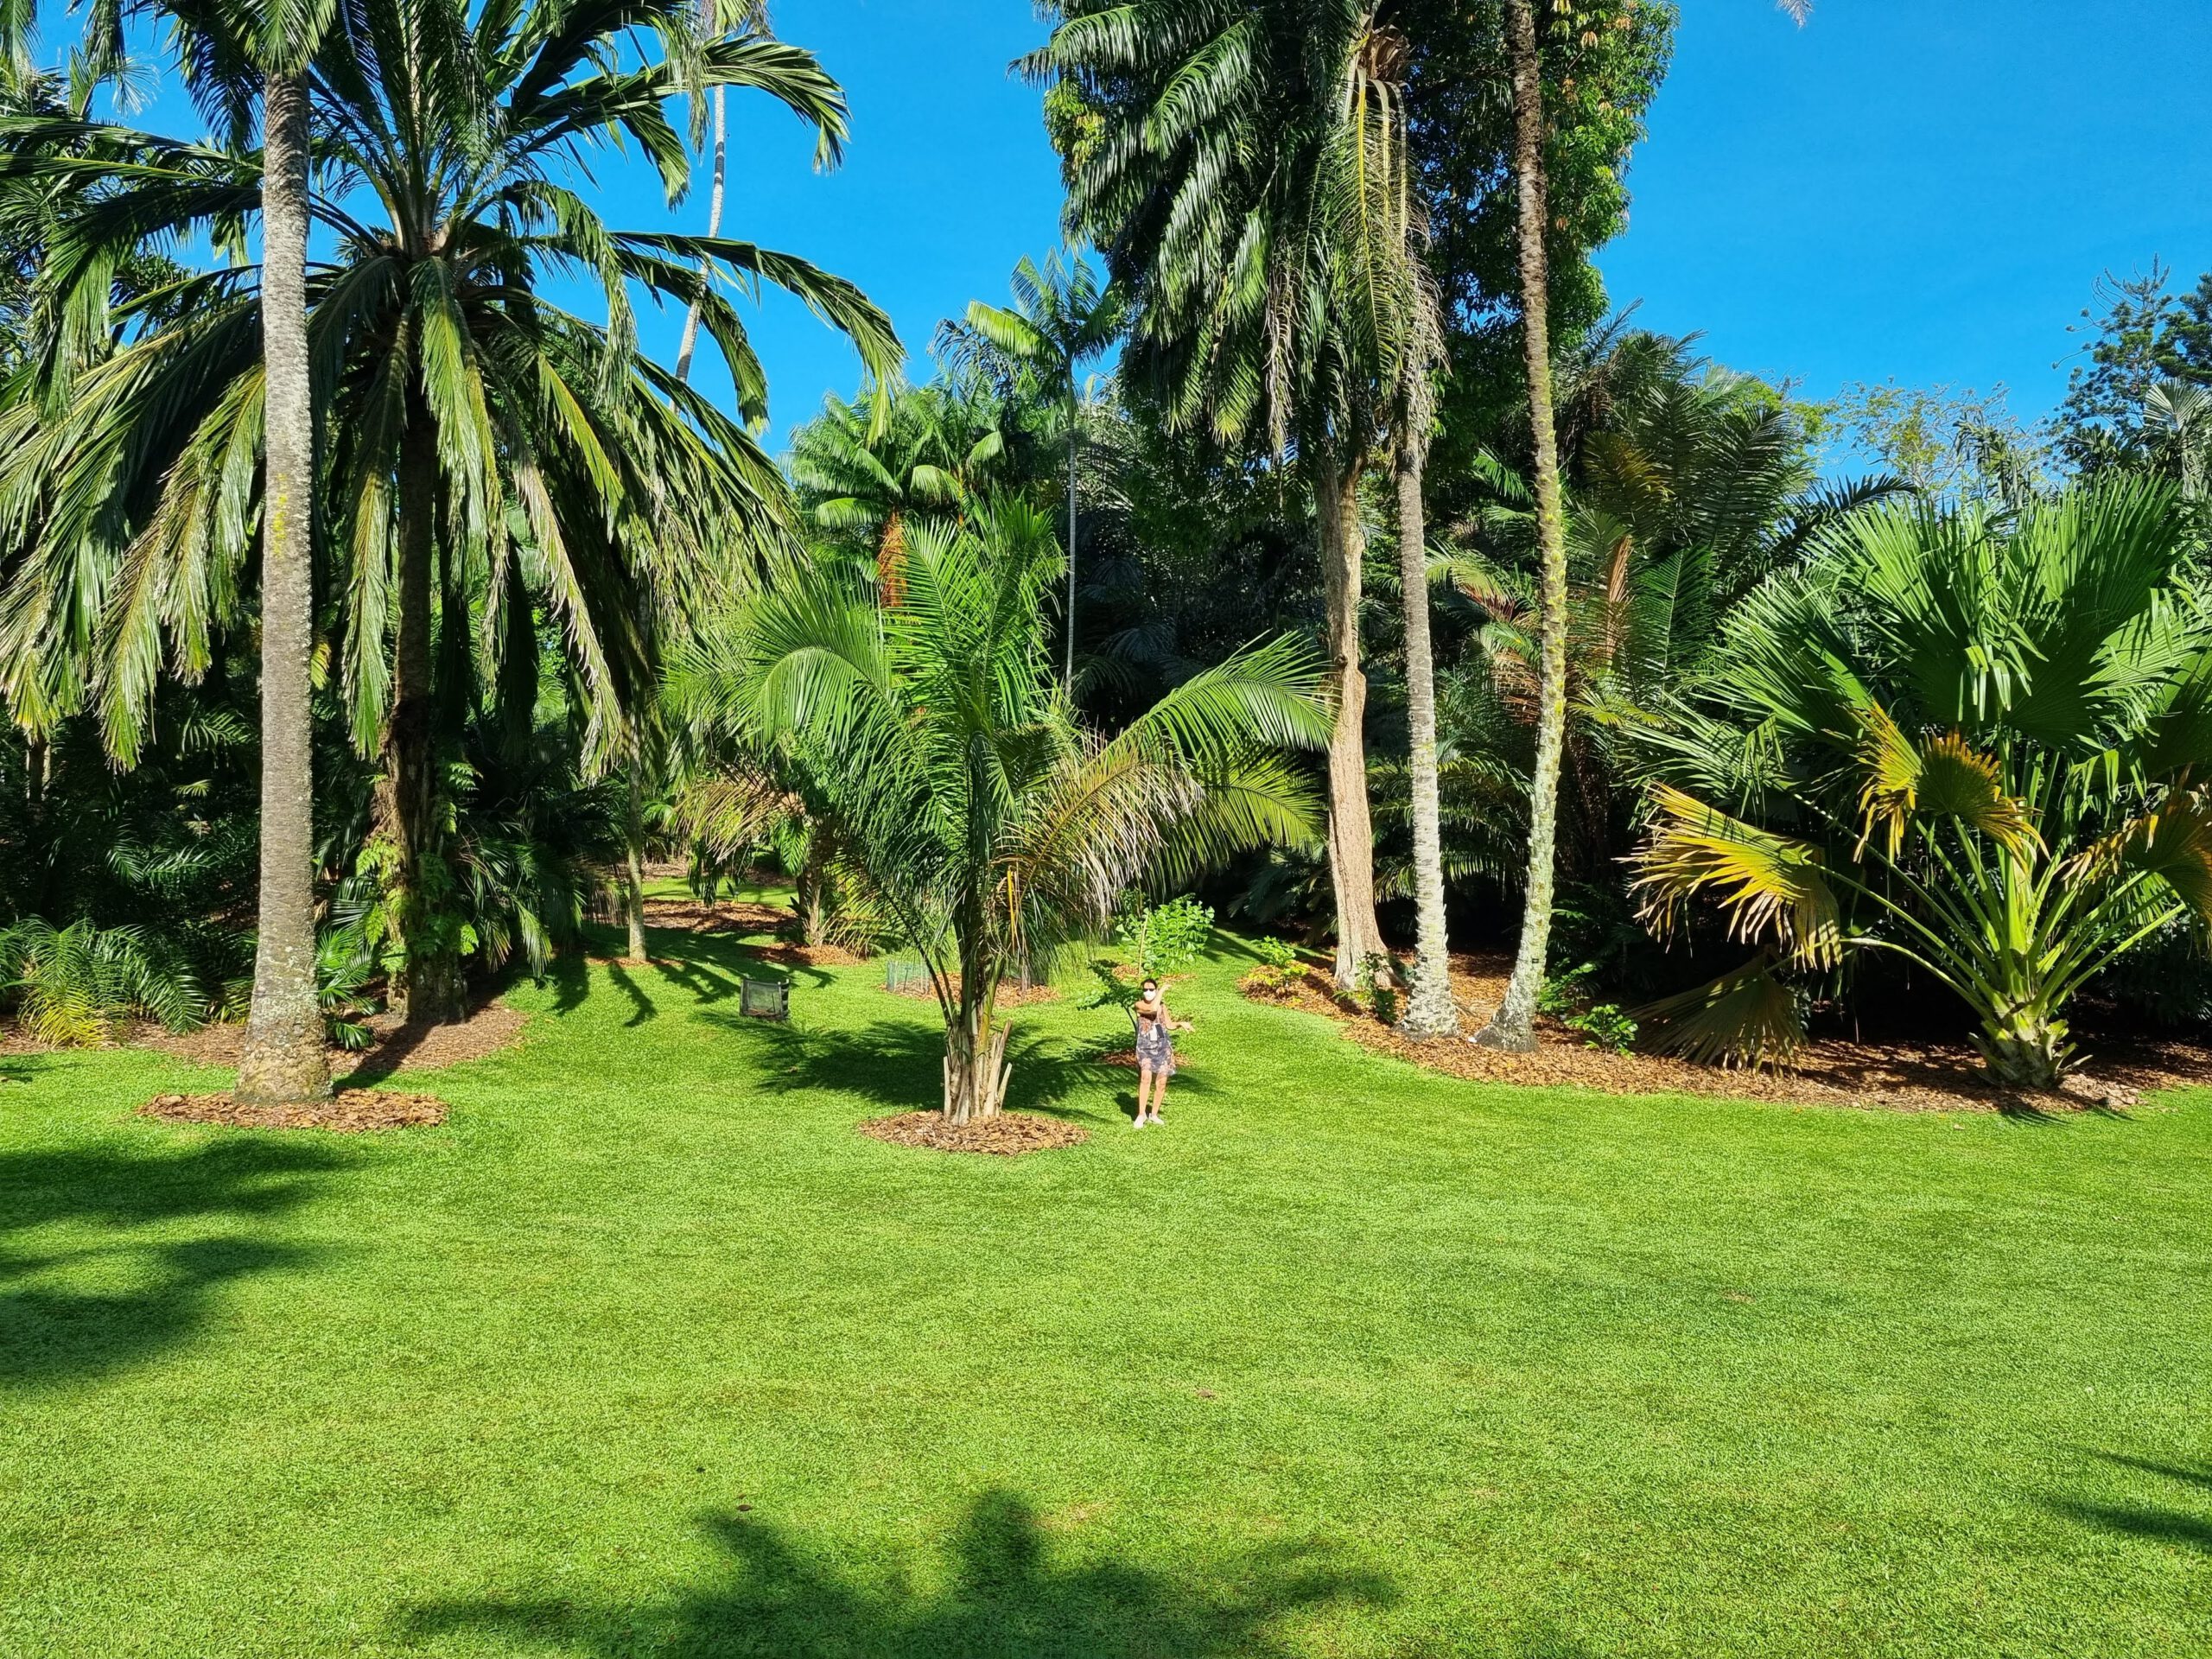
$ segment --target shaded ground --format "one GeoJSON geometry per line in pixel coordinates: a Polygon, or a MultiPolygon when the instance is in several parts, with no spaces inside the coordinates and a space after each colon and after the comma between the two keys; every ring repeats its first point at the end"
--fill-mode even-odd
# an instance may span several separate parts
{"type": "MultiPolygon", "coordinates": [[[[1554,1020],[1538,1020],[1539,1048],[1534,1054],[1505,1054],[1460,1039],[1414,1042],[1332,995],[1317,973],[1285,989],[1248,988],[1248,995],[1330,1017],[1360,1046],[1466,1080],[1539,1087],[1574,1086],[1620,1093],[1681,1093],[1785,1103],[1867,1107],[1911,1111],[2125,1109],[2147,1092],[2212,1084],[2212,1050],[2190,1043],[2138,1039],[2095,1044],[2080,1074],[2056,1093],[2008,1089],[1988,1081],[1971,1046],[1913,1041],[1864,1044],[1830,1038],[1808,1042],[1786,1071],[1725,1069],[1655,1054],[1601,1051],[1554,1020]]],[[[1452,985],[1467,1035],[1478,1029],[1502,1001],[1511,968],[1510,957],[1455,957],[1452,985]]]]}
{"type": "MultiPolygon", "coordinates": [[[[520,1040],[529,1016],[501,1001],[493,1000],[475,1008],[465,1021],[437,1026],[408,1026],[388,1015],[378,1015],[366,1022],[375,1039],[368,1049],[353,1051],[334,1047],[330,1052],[334,1076],[389,1076],[397,1071],[435,1069],[481,1058],[511,1047],[520,1040]]],[[[152,1027],[143,1029],[137,1042],[191,1064],[235,1070],[245,1036],[243,1025],[212,1025],[193,1032],[175,1033],[152,1027]]]]}

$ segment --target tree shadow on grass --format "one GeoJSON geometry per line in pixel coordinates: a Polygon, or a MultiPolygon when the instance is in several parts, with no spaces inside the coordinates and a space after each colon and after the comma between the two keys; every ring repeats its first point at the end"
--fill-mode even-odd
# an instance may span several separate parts
{"type": "Polygon", "coordinates": [[[2109,1532],[2188,1548],[2212,1556],[2212,1465],[2171,1464],[2139,1457],[2100,1452],[2093,1454],[2107,1464],[2154,1476],[2175,1487],[2174,1498],[2191,1507],[2096,1502],[2071,1498],[2047,1499],[2047,1506],[2056,1513],[2109,1532]]]}
{"type": "MultiPolygon", "coordinates": [[[[702,1018],[747,1040],[754,1046],[766,1086],[780,1091],[837,1091],[897,1110],[935,1109],[942,1102],[944,1039],[940,1027],[882,1019],[860,1028],[822,1031],[714,1011],[702,1018]]],[[[1133,1091],[1136,1072],[1110,1058],[1118,1050],[1110,1043],[1076,1044],[1029,1031],[1015,1024],[1006,1055],[1014,1070],[1007,1101],[1008,1109],[1070,1119],[1097,1119],[1103,1116],[1093,1105],[1071,1103],[1080,1093],[1096,1094],[1122,1084],[1133,1091]]],[[[1203,1095],[1204,1084],[1185,1084],[1179,1076],[1176,1090],[1203,1095]]]]}
{"type": "Polygon", "coordinates": [[[344,1166],[339,1154],[310,1144],[258,1137],[226,1138],[179,1155],[116,1151],[34,1151],[0,1155],[0,1388],[100,1375],[142,1361],[188,1338],[207,1315],[213,1294],[231,1281],[311,1261],[315,1253],[234,1232],[222,1236],[175,1237],[181,1224],[249,1227],[292,1211],[310,1196],[319,1179],[344,1166]],[[35,1248],[23,1236],[35,1228],[73,1224],[102,1230],[95,1241],[35,1248]]]}
{"type": "Polygon", "coordinates": [[[1385,1604],[1391,1597],[1385,1580],[1335,1567],[1319,1551],[1283,1548],[1243,1556],[1217,1571],[1188,1567],[1173,1576],[1118,1562],[1057,1566],[1044,1525],[1020,1497],[996,1491],[979,1498],[950,1541],[951,1581],[938,1593],[916,1592],[906,1563],[895,1563],[874,1583],[855,1583],[822,1567],[770,1526],[743,1515],[709,1515],[702,1526],[728,1559],[718,1580],[658,1605],[486,1601],[422,1607],[406,1623],[416,1638],[460,1630],[518,1633],[603,1659],[1209,1659],[1217,1655],[1256,1659],[1290,1652],[1272,1627],[1288,1615],[1338,1603],[1385,1604]]]}

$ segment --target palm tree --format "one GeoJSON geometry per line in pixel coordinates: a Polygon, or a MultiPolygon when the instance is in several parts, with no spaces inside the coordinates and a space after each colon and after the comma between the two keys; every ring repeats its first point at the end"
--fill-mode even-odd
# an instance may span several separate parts
{"type": "Polygon", "coordinates": [[[2066,1008],[2083,984],[2137,945],[2182,921],[2212,922],[2212,803],[2200,780],[2212,760],[2212,620],[2200,601],[2183,515],[2166,484],[2127,479],[2033,505],[2012,524],[1980,506],[1948,513],[1910,505],[1866,510],[1823,534],[1815,561],[1765,585],[1731,616],[1718,661],[1644,743],[1652,782],[1649,835],[1636,866],[1649,919],[1663,929],[1694,899],[1716,899],[1733,936],[1763,949],[1751,965],[1656,1010],[1672,1046],[1702,1057],[1782,1058],[1799,1037],[1795,1000],[1773,970],[1827,971],[1857,948],[1898,955],[1957,992],[1973,1014],[1988,1070],[2005,1084],[2048,1088],[2069,1065],[2066,1008]]]}
{"type": "Polygon", "coordinates": [[[900,590],[908,528],[919,518],[962,513],[1005,446],[995,413],[955,386],[932,385],[887,389],[873,407],[830,396],[818,416],[794,433],[790,467],[806,521],[832,543],[847,545],[872,563],[880,590],[895,601],[900,590]]]}
{"type": "Polygon", "coordinates": [[[1384,949],[1376,917],[1359,617],[1364,550],[1359,483],[1376,454],[1393,379],[1377,361],[1364,282],[1378,267],[1363,256],[1363,213],[1371,201],[1352,121],[1376,31],[1371,9],[1353,0],[1205,0],[1174,7],[1073,0],[1048,43],[1024,64],[1033,75],[1056,78],[1084,110],[1083,135],[1067,154],[1069,230],[1103,250],[1112,275],[1128,294],[1132,323],[1123,379],[1160,405],[1176,429],[1203,431],[1227,448],[1297,458],[1314,494],[1337,720],[1329,749],[1328,849],[1338,919],[1337,980],[1349,988],[1364,961],[1384,949]]]}
{"type": "Polygon", "coordinates": [[[836,563],[798,562],[743,608],[726,631],[709,633],[678,656],[671,697],[695,730],[725,745],[743,767],[777,775],[846,849],[845,878],[924,960],[946,1026],[944,1111],[957,1124],[995,1114],[1005,1097],[1007,1028],[997,1020],[997,993],[1007,975],[1105,931],[1122,893],[1143,884],[1177,888],[1222,855],[1311,833],[1308,791],[1275,750],[1326,741],[1319,671],[1288,641],[1247,652],[1183,684],[1116,735],[1084,732],[1055,681],[1043,610],[1063,566],[1046,517],[1011,503],[964,524],[922,523],[907,537],[906,593],[893,605],[836,563]]]}
{"type": "MultiPolygon", "coordinates": [[[[1533,440],[1534,490],[1540,569],[1536,747],[1532,773],[1523,921],[1515,964],[1502,1005],[1474,1040],[1510,1052],[1529,1052],[1536,1046],[1534,1023],[1537,1001],[1547,974],[1554,893],[1559,785],[1566,744],[1567,612],[1566,524],[1560,485],[1548,319],[1549,272],[1546,160],[1547,127],[1534,0],[1504,0],[1514,113],[1513,168],[1516,192],[1517,257],[1528,405],[1533,440]]],[[[1813,0],[1777,0],[1801,27],[1809,17],[1813,0]]]]}
{"type": "Polygon", "coordinates": [[[1065,429],[1066,448],[1067,573],[1064,684],[1073,694],[1078,534],[1077,485],[1084,410],[1083,369],[1120,341],[1128,314],[1120,290],[1103,283],[1087,260],[1070,251],[1053,250],[1041,270],[1026,256],[1016,267],[1012,283],[1014,305],[1010,308],[971,302],[963,324],[945,326],[939,345],[956,365],[974,365],[990,376],[1014,404],[1027,391],[1047,403],[1065,429]]]}
{"type": "MultiPolygon", "coordinates": [[[[156,0],[102,0],[88,8],[73,74],[73,108],[19,115],[27,129],[60,114],[63,124],[84,125],[93,85],[124,74],[124,27],[132,16],[163,19],[201,101],[220,111],[234,137],[245,127],[258,71],[263,137],[259,184],[268,301],[261,345],[265,391],[261,654],[262,783],[257,947],[251,1008],[236,1086],[240,1101],[256,1104],[297,1103],[328,1094],[330,1080],[317,985],[315,925],[310,683],[313,632],[315,451],[307,336],[308,96],[302,73],[330,20],[331,4],[273,7],[194,6],[156,0]]],[[[19,6],[0,25],[0,49],[17,61],[34,10],[19,6]]],[[[111,291],[117,270],[144,259],[144,238],[103,260],[97,282],[111,291]]],[[[105,340],[106,296],[84,289],[105,340]]],[[[98,188],[96,174],[54,181],[73,194],[98,188]]],[[[58,381],[44,388],[49,405],[68,394],[58,381]]],[[[35,154],[41,140],[28,130],[19,138],[35,154]]],[[[83,162],[92,145],[67,145],[83,162]]]]}
{"type": "MultiPolygon", "coordinates": [[[[324,512],[343,560],[328,583],[342,597],[335,652],[358,742],[384,757],[378,840],[367,856],[393,891],[400,958],[394,1001],[415,1018],[443,1019],[457,1008],[463,934],[442,850],[441,768],[476,637],[512,642],[540,611],[556,626],[583,705],[594,765],[633,747],[635,715],[652,698],[659,642],[785,534],[785,486],[745,424],[766,416],[766,382],[740,317],[699,267],[785,287],[855,340],[871,372],[890,372],[899,353],[887,320],[850,285],[790,256],[726,238],[615,232],[550,171],[619,136],[653,159],[671,196],[684,184],[689,160],[663,109],[687,85],[753,86],[823,129],[842,131],[842,95],[806,53],[756,34],[692,43],[679,0],[650,0],[613,14],[578,0],[475,10],[461,0],[359,0],[359,16],[316,54],[309,80],[323,124],[314,212],[335,234],[334,259],[309,275],[315,402],[329,439],[324,512]],[[736,421],[636,352],[631,285],[698,308],[738,387],[736,421]],[[594,325],[551,302],[542,280],[565,268],[598,279],[608,320],[594,325]],[[626,44],[648,33],[683,46],[683,59],[638,60],[626,44]],[[416,73],[429,53],[447,73],[416,73]]],[[[10,488],[47,531],[10,644],[38,651],[96,637],[102,664],[95,685],[118,752],[126,753],[168,639],[176,670],[194,672],[211,629],[236,613],[235,557],[262,398],[253,342],[261,314],[256,268],[243,262],[185,283],[188,310],[84,379],[70,410],[12,457],[10,488]]],[[[226,151],[118,133],[131,165],[77,225],[56,283],[89,284],[118,242],[227,226],[241,209],[251,172],[226,151]]]]}

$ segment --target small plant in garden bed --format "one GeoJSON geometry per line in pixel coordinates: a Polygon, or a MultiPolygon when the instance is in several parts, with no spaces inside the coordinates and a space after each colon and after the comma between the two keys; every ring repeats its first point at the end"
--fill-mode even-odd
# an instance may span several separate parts
{"type": "Polygon", "coordinates": [[[1246,975],[1243,983],[1245,989],[1268,994],[1275,994],[1288,990],[1306,979],[1309,969],[1299,948],[1279,938],[1268,937],[1252,942],[1251,949],[1260,959],[1260,965],[1246,975]]]}

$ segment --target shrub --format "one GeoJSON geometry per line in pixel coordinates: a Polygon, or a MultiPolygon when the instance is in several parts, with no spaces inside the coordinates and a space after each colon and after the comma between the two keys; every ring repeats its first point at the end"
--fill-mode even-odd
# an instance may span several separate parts
{"type": "Polygon", "coordinates": [[[1186,895],[1159,906],[1126,910],[1116,922],[1116,937],[1128,961],[1147,976],[1155,976],[1185,968],[1198,959],[1213,929],[1214,911],[1186,895]]]}

